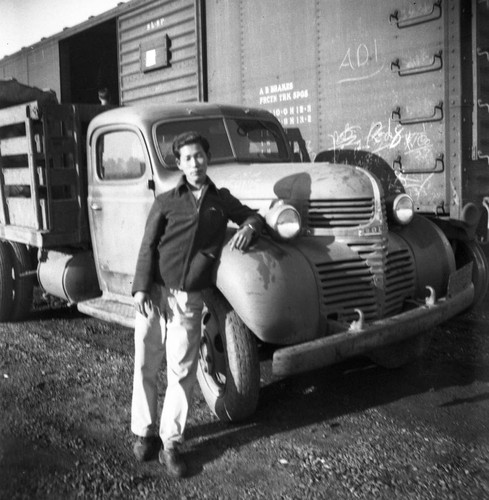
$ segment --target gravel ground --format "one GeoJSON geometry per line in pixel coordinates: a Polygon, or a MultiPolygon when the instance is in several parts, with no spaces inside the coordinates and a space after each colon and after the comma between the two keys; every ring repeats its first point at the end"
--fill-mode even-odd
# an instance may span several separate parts
{"type": "Polygon", "coordinates": [[[350,360],[337,366],[285,380],[272,379],[269,359],[262,360],[262,388],[258,410],[252,419],[241,425],[225,425],[213,418],[198,390],[187,434],[186,453],[190,468],[190,477],[178,481],[167,476],[157,461],[141,464],[135,462],[131,452],[132,438],[129,428],[132,369],[132,331],[83,316],[73,308],[39,309],[25,322],[0,324],[0,499],[62,499],[71,498],[280,499],[394,499],[489,499],[489,298],[479,308],[436,330],[430,350],[420,361],[398,370],[384,370],[363,359],[350,360]]]}

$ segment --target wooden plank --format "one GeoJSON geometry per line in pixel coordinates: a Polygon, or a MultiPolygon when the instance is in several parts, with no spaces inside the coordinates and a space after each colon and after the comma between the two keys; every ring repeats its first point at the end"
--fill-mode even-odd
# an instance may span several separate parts
{"type": "Polygon", "coordinates": [[[30,175],[30,171],[28,167],[24,168],[3,168],[4,184],[7,185],[30,185],[30,181],[31,179],[30,175]]]}
{"type": "Polygon", "coordinates": [[[22,104],[7,108],[0,109],[0,127],[6,126],[18,123],[22,123],[26,121],[28,104],[22,104]]]}
{"type": "Polygon", "coordinates": [[[0,238],[25,244],[41,248],[44,246],[45,240],[45,234],[32,228],[8,225],[0,225],[0,238]]]}
{"type": "Polygon", "coordinates": [[[33,208],[32,199],[23,197],[7,197],[6,200],[10,217],[10,224],[24,227],[35,228],[37,227],[37,219],[36,214],[33,208]]]}
{"type": "Polygon", "coordinates": [[[38,179],[39,185],[44,186],[45,186],[46,182],[45,168],[43,167],[38,167],[37,170],[38,179]]]}
{"type": "Polygon", "coordinates": [[[27,137],[23,136],[7,138],[0,140],[0,150],[3,157],[6,157],[16,155],[28,155],[28,144],[27,137]]]}
{"type": "Polygon", "coordinates": [[[37,167],[37,155],[38,157],[34,133],[33,120],[29,119],[26,122],[26,136],[30,137],[28,158],[29,164],[29,168],[31,176],[31,181],[30,183],[31,187],[32,205],[34,212],[36,222],[35,226],[37,229],[50,228],[48,214],[45,206],[42,214],[39,196],[39,185],[36,167],[37,167]]]}
{"type": "Polygon", "coordinates": [[[44,230],[37,230],[27,227],[8,225],[0,225],[0,238],[19,242],[39,248],[52,248],[69,245],[90,244],[90,239],[80,240],[78,232],[76,230],[72,231],[55,233],[44,230]]]}

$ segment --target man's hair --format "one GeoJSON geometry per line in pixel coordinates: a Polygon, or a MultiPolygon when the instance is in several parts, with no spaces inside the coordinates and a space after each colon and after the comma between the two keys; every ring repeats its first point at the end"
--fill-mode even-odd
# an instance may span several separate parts
{"type": "Polygon", "coordinates": [[[175,158],[180,159],[180,149],[184,146],[194,144],[200,144],[208,156],[210,148],[209,143],[205,137],[194,131],[190,131],[181,134],[176,137],[173,142],[172,146],[172,150],[175,158]]]}

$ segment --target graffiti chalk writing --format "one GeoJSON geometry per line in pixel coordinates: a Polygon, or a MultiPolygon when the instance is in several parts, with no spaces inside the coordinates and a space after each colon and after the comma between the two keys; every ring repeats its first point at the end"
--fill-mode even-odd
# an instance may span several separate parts
{"type": "Polygon", "coordinates": [[[378,48],[376,38],[371,44],[361,43],[354,48],[349,47],[346,52],[339,66],[340,75],[342,78],[338,80],[339,83],[362,80],[369,78],[381,72],[384,67],[384,62],[379,60],[378,48]],[[364,69],[371,72],[366,73],[364,69]]]}
{"type": "Polygon", "coordinates": [[[427,148],[431,148],[432,143],[428,136],[424,133],[410,132],[406,134],[405,138],[407,149],[406,153],[411,154],[415,153],[419,150],[427,148]]]}
{"type": "Polygon", "coordinates": [[[368,149],[372,150],[372,152],[377,153],[385,149],[393,149],[398,148],[402,140],[402,136],[403,126],[397,123],[393,129],[390,119],[386,128],[381,122],[374,122],[371,126],[366,138],[365,144],[368,149]]]}
{"type": "Polygon", "coordinates": [[[340,69],[347,68],[353,70],[360,68],[367,65],[371,61],[378,62],[378,57],[377,40],[374,39],[373,43],[373,47],[369,48],[366,44],[362,43],[357,46],[356,50],[353,50],[349,47],[340,65],[340,69]]]}
{"type": "Polygon", "coordinates": [[[361,126],[351,126],[348,122],[345,126],[344,130],[340,132],[336,131],[328,136],[333,140],[333,148],[331,148],[335,150],[344,149],[361,149],[362,141],[360,134],[361,134],[361,126]]]}
{"type": "Polygon", "coordinates": [[[419,131],[413,131],[396,122],[392,122],[389,118],[387,124],[380,122],[372,122],[366,134],[360,125],[352,125],[347,123],[342,131],[335,131],[327,136],[332,140],[332,150],[338,150],[345,149],[366,150],[376,154],[386,150],[399,150],[406,154],[417,155],[424,155],[432,150],[433,144],[426,131],[425,126],[419,131]]]}

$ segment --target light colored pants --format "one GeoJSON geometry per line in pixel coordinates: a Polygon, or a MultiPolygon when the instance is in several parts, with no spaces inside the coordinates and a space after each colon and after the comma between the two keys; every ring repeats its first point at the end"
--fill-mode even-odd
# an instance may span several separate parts
{"type": "Polygon", "coordinates": [[[131,426],[132,433],[143,437],[157,435],[157,400],[158,394],[157,381],[166,348],[167,374],[167,387],[160,421],[159,434],[166,449],[173,448],[182,442],[193,389],[195,384],[201,334],[201,319],[203,304],[201,292],[185,292],[154,285],[151,296],[153,306],[147,319],[136,311],[135,330],[135,350],[131,426]]]}

